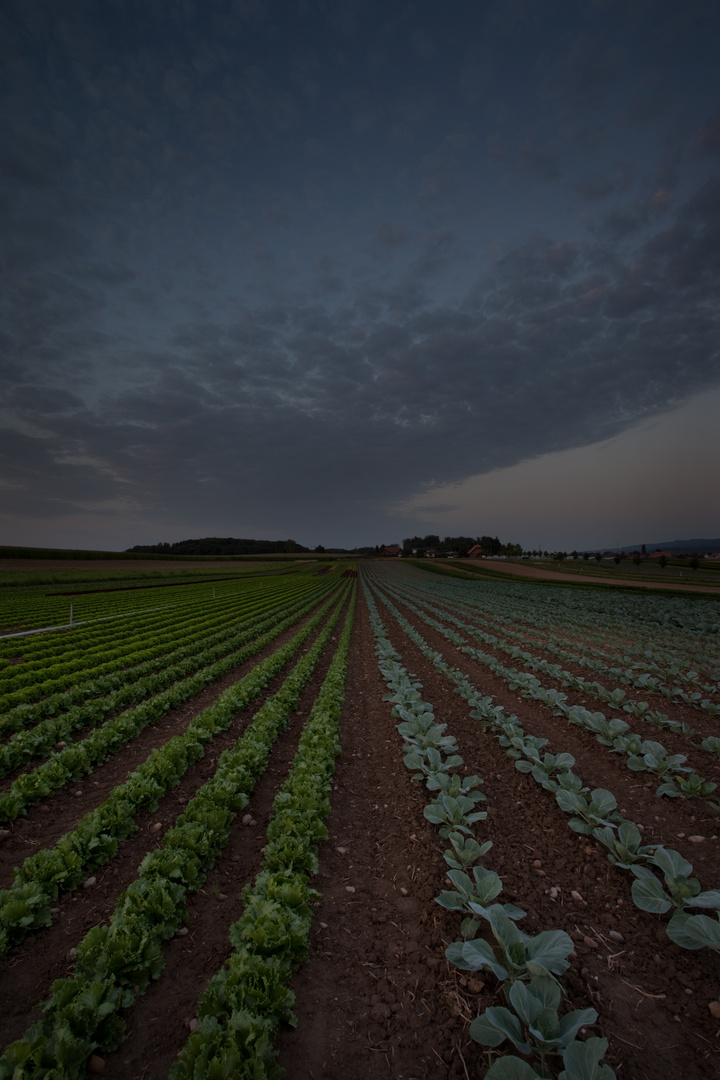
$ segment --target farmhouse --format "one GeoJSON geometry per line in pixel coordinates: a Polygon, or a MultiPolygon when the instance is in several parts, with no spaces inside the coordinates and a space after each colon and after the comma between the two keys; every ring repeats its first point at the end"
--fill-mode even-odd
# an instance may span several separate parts
{"type": "Polygon", "coordinates": [[[475,544],[468,552],[468,558],[481,558],[487,554],[484,548],[479,544],[475,544]]]}
{"type": "Polygon", "coordinates": [[[392,545],[384,545],[382,549],[382,554],[385,556],[394,556],[396,557],[402,555],[402,550],[399,544],[394,544],[392,545]]]}

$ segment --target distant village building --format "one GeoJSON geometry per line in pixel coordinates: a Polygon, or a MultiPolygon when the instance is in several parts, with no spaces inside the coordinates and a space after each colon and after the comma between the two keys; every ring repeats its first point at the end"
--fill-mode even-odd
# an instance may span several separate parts
{"type": "Polygon", "coordinates": [[[481,558],[487,554],[484,548],[479,544],[475,544],[468,552],[468,558],[481,558]]]}
{"type": "Polygon", "coordinates": [[[401,546],[397,544],[391,545],[384,545],[382,549],[382,553],[384,556],[397,557],[402,554],[402,550],[401,546]]]}
{"type": "Polygon", "coordinates": [[[662,551],[658,550],[649,555],[649,559],[658,559],[662,557],[669,558],[675,557],[673,551],[667,550],[662,551]]]}

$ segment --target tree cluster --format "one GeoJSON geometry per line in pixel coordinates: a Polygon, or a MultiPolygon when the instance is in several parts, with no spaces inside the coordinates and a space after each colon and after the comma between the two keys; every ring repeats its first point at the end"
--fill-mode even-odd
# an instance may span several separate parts
{"type": "Polygon", "coordinates": [[[299,544],[291,539],[280,541],[209,537],[200,539],[190,539],[173,543],[160,543],[152,545],[138,545],[126,550],[136,553],[163,554],[205,555],[225,556],[234,555],[252,555],[308,552],[310,549],[299,544]]]}
{"type": "Polygon", "coordinates": [[[479,544],[487,555],[497,555],[518,556],[522,555],[522,545],[510,543],[503,544],[498,537],[482,536],[477,537],[463,536],[447,536],[442,539],[438,535],[429,534],[423,537],[417,536],[406,538],[402,541],[403,556],[411,556],[413,551],[423,555],[429,550],[435,551],[439,555],[445,555],[449,552],[454,552],[460,557],[466,556],[473,547],[479,544]]]}

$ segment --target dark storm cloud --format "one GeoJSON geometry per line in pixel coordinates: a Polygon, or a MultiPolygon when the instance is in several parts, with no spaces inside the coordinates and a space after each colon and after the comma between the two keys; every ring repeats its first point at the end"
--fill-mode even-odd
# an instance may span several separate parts
{"type": "Polygon", "coordinates": [[[0,154],[4,250],[2,345],[4,503],[14,514],[52,520],[74,511],[216,528],[243,519],[286,534],[330,529],[344,543],[427,480],[449,480],[606,437],[717,382],[718,181],[709,179],[720,114],[698,75],[713,54],[709,25],[699,6],[680,16],[672,3],[632,4],[498,2],[454,7],[451,17],[428,3],[395,10],[379,4],[280,4],[282,16],[264,3],[73,5],[72,12],[41,0],[8,6],[4,24],[16,44],[4,149],[0,154]]]}
{"type": "MultiPolygon", "coordinates": [[[[353,518],[355,502],[381,501],[421,483],[431,463],[435,479],[449,479],[607,436],[720,378],[717,323],[711,304],[718,257],[719,182],[713,182],[682,208],[671,228],[640,247],[623,263],[593,245],[556,243],[538,238],[500,259],[459,307],[439,307],[418,296],[400,302],[390,289],[376,295],[386,314],[369,320],[361,308],[292,307],[282,314],[246,309],[230,324],[190,323],[175,329],[172,362],[155,366],[145,387],[108,398],[94,412],[76,408],[78,400],[69,394],[55,404],[20,393],[11,403],[17,415],[43,427],[43,440],[32,441],[34,461],[47,461],[44,497],[57,505],[59,461],[81,477],[87,499],[100,490],[120,498],[129,480],[142,501],[178,513],[187,497],[206,508],[221,490],[249,500],[265,520],[280,524],[279,499],[286,513],[332,506],[353,518]],[[298,474],[312,477],[311,487],[296,482],[298,474]]],[[[25,504],[21,490],[11,498],[25,504]]]]}

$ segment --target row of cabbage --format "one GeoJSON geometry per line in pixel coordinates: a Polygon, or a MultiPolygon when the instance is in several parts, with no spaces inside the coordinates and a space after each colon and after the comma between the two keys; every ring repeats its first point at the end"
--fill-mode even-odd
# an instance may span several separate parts
{"type": "MultiPolygon", "coordinates": [[[[672,913],[666,928],[668,937],[682,948],[693,950],[706,948],[720,956],[720,888],[702,889],[700,882],[692,876],[692,865],[678,852],[660,845],[642,845],[642,828],[618,812],[616,796],[606,789],[591,789],[572,771],[575,761],[572,755],[561,751],[554,753],[544,752],[549,740],[528,734],[517,715],[506,716],[504,707],[493,704],[492,697],[482,694],[463,673],[451,667],[439,652],[431,648],[385,594],[380,592],[381,599],[403,630],[438,670],[452,681],[458,691],[471,707],[471,715],[482,724],[490,727],[519,770],[529,774],[545,790],[553,794],[560,809],[570,816],[569,825],[574,832],[590,837],[603,846],[612,865],[633,875],[631,893],[635,906],[654,915],[672,913]],[[712,915],[694,914],[696,908],[712,911],[712,915]]],[[[450,638],[452,631],[440,631],[450,638]]]]}
{"type": "MultiPolygon", "coordinates": [[[[141,861],[137,878],[120,897],[108,924],[94,926],[78,946],[74,974],[54,983],[41,1020],[0,1056],[1,1080],[60,1080],[83,1077],[91,1053],[112,1051],[123,1042],[125,1024],[122,1014],[162,973],[165,963],[162,944],[183,930],[187,898],[199,889],[228,840],[236,816],[247,804],[257,781],[266,769],[274,742],[287,724],[304,690],[328,647],[352,586],[346,587],[312,646],[298,661],[278,691],[265,701],[234,746],[220,756],[214,776],[201,786],[157,847],[141,861]]],[[[268,872],[245,897],[247,919],[230,933],[240,959],[217,979],[216,1003],[222,1001],[225,1013],[217,1005],[211,1025],[213,1036],[198,1053],[190,1046],[183,1058],[193,1061],[193,1077],[209,1075],[265,1076],[263,1062],[269,1060],[270,1014],[275,1007],[275,1026],[287,1012],[290,999],[278,980],[290,970],[275,961],[272,947],[264,968],[262,947],[247,962],[241,948],[243,936],[271,942],[274,927],[277,954],[285,953],[290,965],[302,955],[298,923],[308,918],[307,871],[313,869],[314,845],[323,831],[317,817],[327,812],[326,798],[337,742],[332,725],[337,726],[353,610],[349,610],[338,649],[298,751],[295,786],[291,776],[275,803],[278,819],[268,872]],[[198,1059],[211,1060],[222,1030],[248,1061],[233,1072],[203,1071],[198,1059]],[[262,1039],[243,1040],[243,1030],[249,1003],[255,1002],[262,1039]],[[295,837],[288,825],[287,809],[294,813],[295,837]],[[256,919],[253,905],[259,904],[265,921],[256,919]],[[234,993],[239,1003],[235,1011],[230,1004],[234,993]]],[[[134,832],[133,816],[140,808],[153,809],[219,731],[223,731],[326,617],[330,601],[298,635],[222,695],[218,702],[197,716],[184,735],[175,737],[116,789],[108,801],[51,850],[27,861],[17,877],[17,889],[37,889],[47,922],[58,878],[65,875],[60,887],[73,888],[87,871],[113,857],[121,840],[134,832]]],[[[192,1046],[206,1032],[207,991],[201,1007],[201,1021],[192,1046]]]]}
{"type": "Polygon", "coordinates": [[[641,598],[616,592],[596,594],[579,590],[555,589],[530,583],[520,586],[503,582],[485,582],[482,589],[470,583],[443,579],[418,572],[403,574],[408,584],[415,584],[425,592],[481,614],[485,624],[501,626],[504,632],[529,643],[539,638],[543,647],[564,659],[589,667],[616,680],[687,704],[692,702],[692,692],[717,695],[720,688],[720,658],[718,654],[719,608],[717,599],[672,597],[644,594],[641,598]],[[681,695],[689,687],[691,702],[681,695]]]}
{"type": "MultiPolygon", "coordinates": [[[[628,768],[637,772],[646,771],[657,776],[662,782],[655,793],[659,796],[697,798],[705,801],[714,810],[720,810],[720,805],[715,798],[716,783],[701,776],[689,766],[685,755],[669,753],[662,743],[630,731],[630,725],[620,718],[607,718],[602,712],[592,712],[581,705],[569,705],[565,694],[553,688],[545,688],[536,677],[528,672],[506,667],[493,656],[467,644],[467,640],[432,617],[432,613],[462,629],[465,634],[489,642],[497,649],[508,651],[496,637],[425,601],[418,606],[410,599],[409,590],[388,587],[392,594],[457,646],[463,652],[481,663],[507,683],[508,688],[551,708],[556,715],[562,715],[571,723],[593,734],[601,744],[626,757],[628,768]]],[[[668,728],[714,758],[720,758],[720,739],[716,735],[703,737],[689,725],[674,721],[649,709],[644,702],[627,701],[624,708],[638,718],[655,726],[668,728]]],[[[525,664],[533,670],[543,670],[562,684],[589,693],[596,691],[598,686],[524,654],[525,664]]],[[[625,697],[624,691],[616,692],[615,703],[617,708],[625,697]]],[[[609,696],[606,690],[602,700],[609,696]]]]}
{"type": "MultiPolygon", "coordinates": [[[[484,626],[536,651],[547,652],[563,660],[598,673],[621,684],[659,695],[671,702],[702,709],[712,716],[720,715],[720,705],[717,700],[720,692],[720,673],[718,669],[717,638],[710,638],[715,651],[706,657],[711,666],[705,677],[695,669],[679,661],[677,656],[663,649],[662,660],[653,658],[645,643],[639,655],[609,653],[575,637],[565,638],[555,632],[542,634],[518,628],[522,616],[512,599],[495,590],[489,599],[476,589],[460,586],[454,582],[430,582],[426,585],[418,581],[414,591],[434,597],[437,602],[450,604],[453,608],[481,616],[484,626]]],[[[618,691],[618,697],[621,702],[625,691],[618,691]]],[[[695,654],[696,641],[690,647],[695,654]]],[[[572,633],[573,625],[566,627],[572,633]]]]}
{"type": "Polygon", "coordinates": [[[581,1040],[576,1037],[597,1022],[597,1012],[591,1008],[567,1011],[562,1007],[567,996],[561,980],[575,946],[566,931],[552,928],[531,936],[517,925],[528,914],[516,905],[496,902],[503,889],[499,875],[479,862],[493,846],[489,840],[479,844],[474,832],[488,814],[476,807],[486,799],[478,775],[462,776],[457,771],[463,764],[454,736],[446,733],[447,725],[436,723],[432,705],[421,697],[421,684],[402,666],[402,658],[390,642],[370,590],[365,586],[380,671],[391,692],[384,697],[393,704],[392,712],[405,745],[404,764],[431,794],[423,815],[439,828],[439,835],[451,844],[444,854],[452,889],[435,898],[440,905],[463,916],[459,929],[463,940],[451,944],[446,951],[447,959],[463,971],[482,972],[498,980],[506,1005],[486,1007],[468,1026],[471,1038],[492,1050],[508,1042],[530,1062],[509,1053],[498,1058],[485,1074],[489,1080],[536,1080],[538,1073],[545,1076],[548,1063],[562,1059],[561,1080],[577,1080],[591,1076],[597,1080],[613,1080],[615,1073],[601,1062],[607,1050],[608,1040],[594,1036],[581,1040]],[[491,940],[476,935],[484,928],[491,940]]]}

